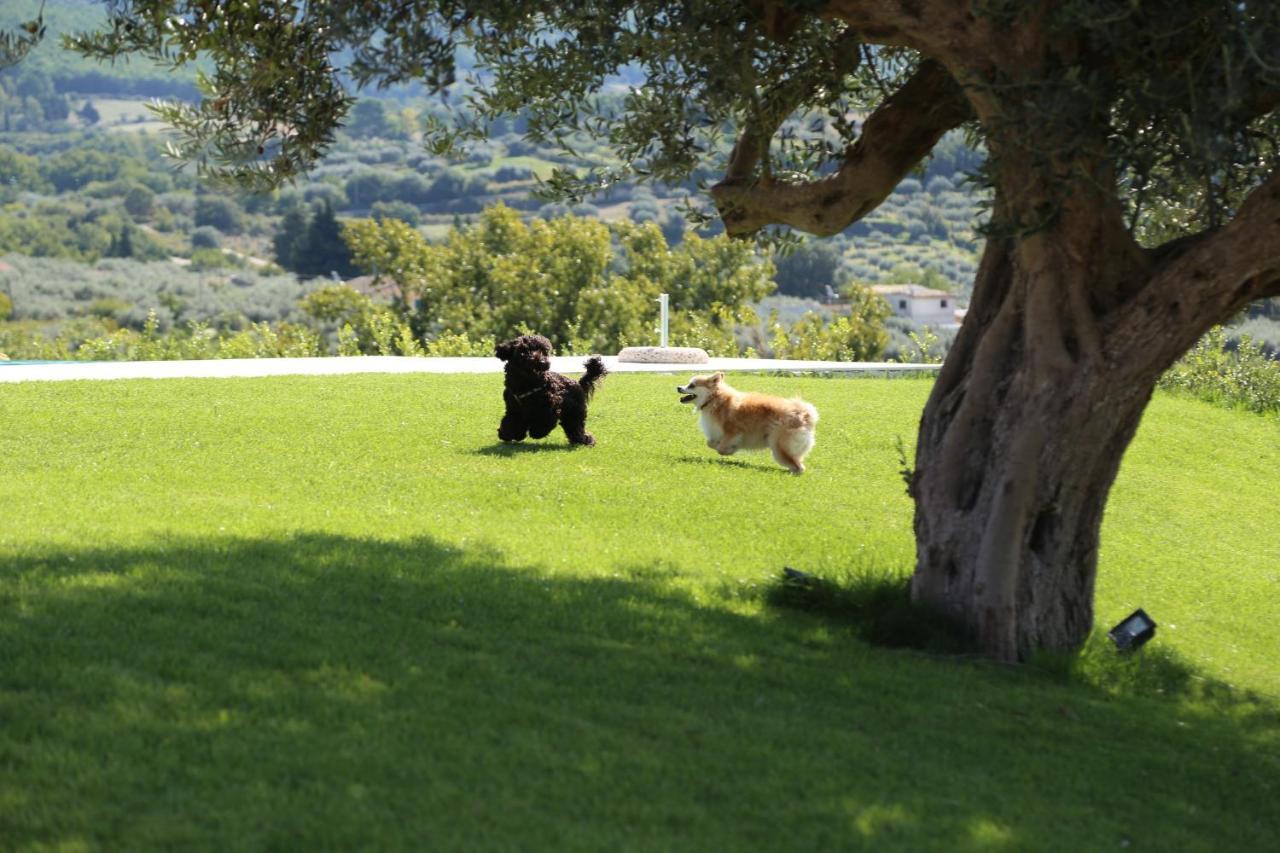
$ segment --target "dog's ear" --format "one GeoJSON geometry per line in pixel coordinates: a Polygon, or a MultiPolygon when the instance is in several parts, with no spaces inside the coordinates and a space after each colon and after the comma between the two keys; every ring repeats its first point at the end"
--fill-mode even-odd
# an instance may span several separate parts
{"type": "Polygon", "coordinates": [[[711,378],[711,382],[714,384],[719,384],[724,378],[724,372],[716,372],[711,378]]]}
{"type": "Polygon", "coordinates": [[[506,341],[497,345],[495,349],[495,356],[504,361],[508,361],[512,357],[514,341],[506,341]]]}

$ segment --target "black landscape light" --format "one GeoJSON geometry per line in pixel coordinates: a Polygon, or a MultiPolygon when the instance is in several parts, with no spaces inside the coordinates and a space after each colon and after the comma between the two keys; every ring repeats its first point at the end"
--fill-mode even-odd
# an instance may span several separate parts
{"type": "Polygon", "coordinates": [[[1137,649],[1155,635],[1156,624],[1140,607],[1112,629],[1108,634],[1109,638],[1113,641],[1119,651],[1131,651],[1137,649]]]}
{"type": "Polygon", "coordinates": [[[792,585],[806,587],[812,585],[816,579],[813,575],[798,570],[788,566],[783,566],[784,582],[792,585]]]}

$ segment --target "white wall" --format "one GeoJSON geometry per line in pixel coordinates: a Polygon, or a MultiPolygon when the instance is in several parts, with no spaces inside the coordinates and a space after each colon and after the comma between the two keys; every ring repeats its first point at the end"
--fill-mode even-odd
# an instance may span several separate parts
{"type": "Polygon", "coordinates": [[[936,325],[955,324],[956,301],[953,296],[941,297],[914,297],[904,294],[885,294],[884,298],[888,301],[895,315],[908,318],[918,323],[936,325]]]}

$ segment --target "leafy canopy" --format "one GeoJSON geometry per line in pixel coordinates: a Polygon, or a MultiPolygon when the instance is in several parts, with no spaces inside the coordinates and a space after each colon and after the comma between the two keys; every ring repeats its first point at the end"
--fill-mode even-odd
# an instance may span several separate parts
{"type": "MultiPolygon", "coordinates": [[[[619,157],[619,166],[551,176],[548,189],[575,198],[624,177],[676,182],[726,174],[730,180],[803,179],[827,174],[855,149],[862,117],[888,105],[922,69],[954,80],[957,103],[999,102],[998,113],[977,115],[961,107],[942,124],[965,124],[981,138],[1001,133],[1052,171],[1080,148],[1102,148],[1134,227],[1150,227],[1153,239],[1222,221],[1272,167],[1280,151],[1280,4],[1270,0],[1072,0],[1063,3],[992,0],[969,4],[929,0],[901,5],[805,0],[533,3],[528,0],[425,0],[418,2],[267,0],[111,0],[105,28],[67,39],[80,53],[106,61],[135,54],[175,68],[207,56],[215,70],[200,79],[206,97],[196,105],[170,104],[160,112],[182,132],[172,154],[197,162],[208,175],[252,187],[274,187],[316,164],[353,106],[348,84],[385,86],[412,79],[461,96],[469,109],[454,122],[436,121],[431,139],[442,150],[460,138],[483,134],[489,121],[503,114],[526,112],[529,136],[573,149],[583,133],[609,144],[619,157]],[[987,50],[1008,52],[1021,33],[1050,46],[1027,45],[1027,63],[986,61],[987,50]],[[474,56],[476,73],[459,82],[456,55],[462,49],[474,56]],[[601,95],[607,81],[619,77],[629,82],[621,98],[601,95]],[[1144,212],[1171,204],[1177,209],[1152,223],[1144,212]],[[732,157],[724,143],[729,133],[739,138],[732,157]]],[[[12,60],[43,32],[39,19],[9,34],[0,53],[12,60]]],[[[904,102],[909,112],[927,113],[949,96],[904,102]]],[[[893,183],[919,159],[913,150],[908,162],[883,169],[893,183]]],[[[1094,174],[1059,176],[1097,182],[1094,174]]]]}
{"type": "MultiPolygon", "coordinates": [[[[196,161],[209,175],[251,186],[273,186],[310,168],[323,154],[353,104],[343,80],[385,86],[415,78],[440,91],[458,82],[454,54],[466,48],[482,71],[463,86],[470,117],[450,126],[437,123],[435,141],[440,144],[483,132],[486,122],[500,115],[528,111],[528,136],[572,147],[575,132],[587,132],[613,145],[625,165],[615,173],[556,179],[562,190],[582,190],[625,175],[676,182],[690,176],[711,152],[722,151],[725,131],[752,114],[782,113],[796,90],[809,92],[808,103],[828,110],[838,130],[851,134],[847,111],[869,104],[853,97],[907,67],[888,53],[852,86],[847,75],[858,67],[861,49],[845,26],[812,18],[790,31],[785,44],[772,39],[750,5],[700,1],[671,7],[664,4],[453,2],[268,2],[234,3],[140,0],[112,3],[107,28],[70,39],[73,48],[104,60],[132,53],[178,67],[208,54],[217,69],[201,81],[207,96],[198,106],[169,105],[163,113],[185,136],[173,153],[196,161]],[[597,96],[606,76],[643,77],[622,100],[597,96]],[[348,60],[340,72],[334,58],[340,53],[348,60]]],[[[830,138],[783,140],[780,166],[802,170],[837,148],[830,138]]]]}

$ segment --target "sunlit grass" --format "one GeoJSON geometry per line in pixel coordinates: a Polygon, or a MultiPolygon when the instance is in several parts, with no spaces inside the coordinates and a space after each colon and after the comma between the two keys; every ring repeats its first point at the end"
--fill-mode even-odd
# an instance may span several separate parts
{"type": "Polygon", "coordinates": [[[408,376],[24,384],[0,389],[0,510],[0,836],[7,846],[437,849],[1107,849],[1263,849],[1280,830],[1276,588],[1280,542],[1273,515],[1280,421],[1158,397],[1122,469],[1104,527],[1097,610],[1100,630],[1141,604],[1162,626],[1142,656],[1121,661],[1100,641],[1078,660],[1014,669],[869,646],[837,619],[764,603],[783,564],[837,580],[873,574],[902,578],[912,566],[911,512],[894,443],[912,445],[928,382],[742,377],[739,387],[805,395],[823,412],[808,474],[792,478],[760,455],[721,460],[704,447],[690,412],[675,402],[674,377],[611,375],[590,411],[597,448],[568,450],[562,435],[512,448],[496,443],[500,378],[408,376]]]}

